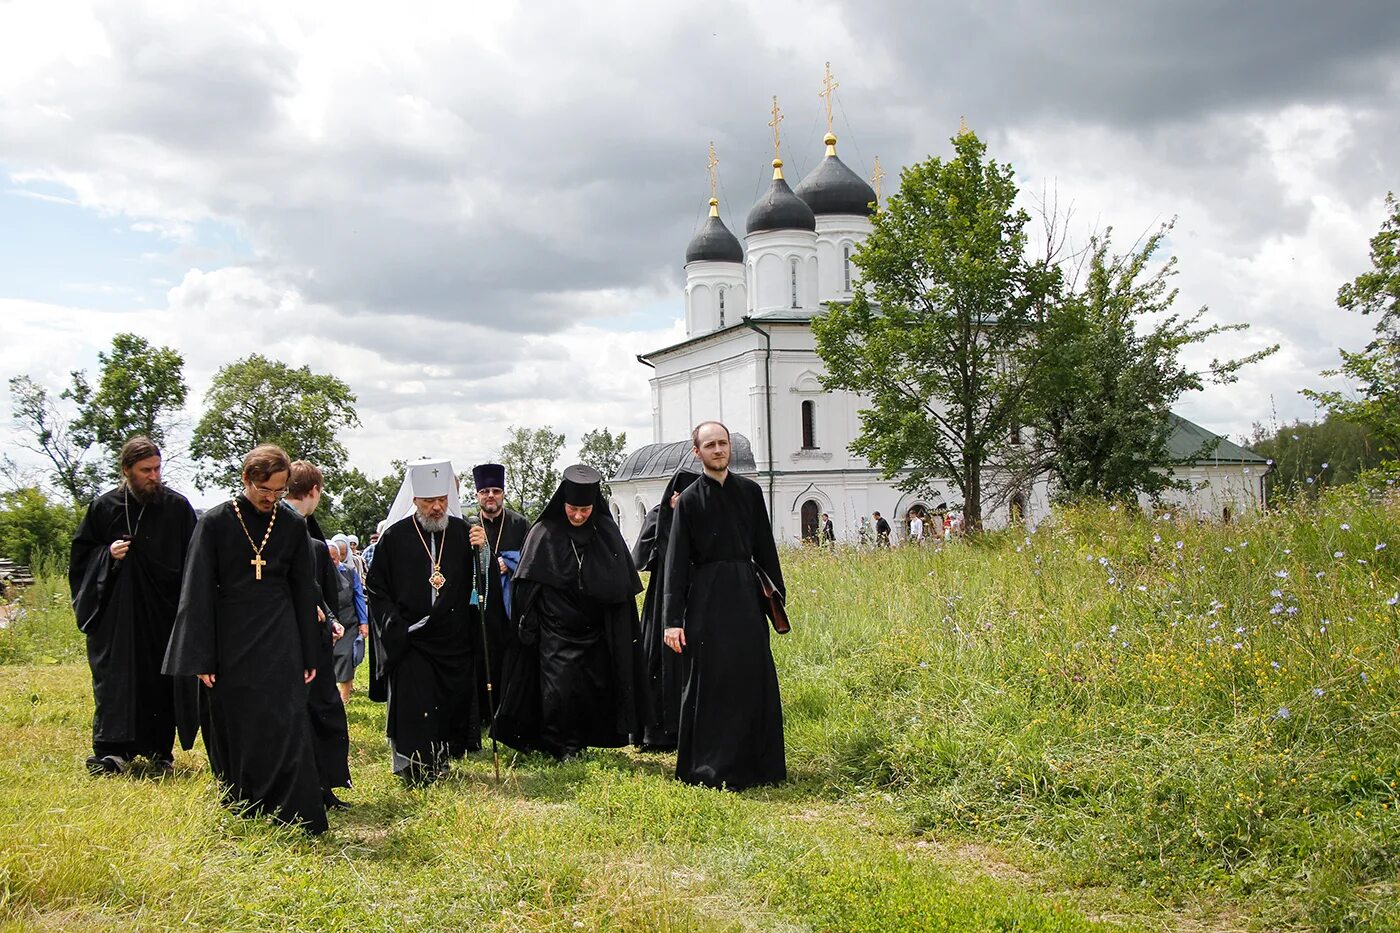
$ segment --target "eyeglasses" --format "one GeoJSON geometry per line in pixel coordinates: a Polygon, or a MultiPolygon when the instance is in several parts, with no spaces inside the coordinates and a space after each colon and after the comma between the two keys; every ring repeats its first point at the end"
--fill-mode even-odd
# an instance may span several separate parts
{"type": "Polygon", "coordinates": [[[253,485],[253,489],[265,496],[269,496],[279,500],[284,498],[288,495],[289,489],[285,487],[275,490],[257,485],[253,485]]]}

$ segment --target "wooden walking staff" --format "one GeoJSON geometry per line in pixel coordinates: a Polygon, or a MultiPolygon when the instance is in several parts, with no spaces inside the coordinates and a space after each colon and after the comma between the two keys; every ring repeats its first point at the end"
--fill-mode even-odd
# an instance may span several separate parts
{"type": "MultiPolygon", "coordinates": [[[[477,552],[477,569],[479,608],[482,630],[482,648],[489,708],[492,723],[491,738],[493,761],[496,781],[500,784],[501,778],[498,745],[494,733],[495,706],[493,676],[490,663],[489,632],[486,616],[489,586],[489,574],[490,546],[474,548],[477,552]]],[[[480,519],[473,515],[467,521],[472,525],[480,525],[480,519]]]]}

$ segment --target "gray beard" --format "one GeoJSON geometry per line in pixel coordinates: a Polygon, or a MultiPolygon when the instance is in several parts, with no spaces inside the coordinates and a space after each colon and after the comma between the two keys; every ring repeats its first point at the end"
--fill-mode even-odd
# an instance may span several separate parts
{"type": "Polygon", "coordinates": [[[429,519],[420,514],[416,516],[417,523],[426,531],[430,533],[440,533],[446,530],[448,522],[448,517],[445,513],[440,519],[435,520],[429,519]]]}

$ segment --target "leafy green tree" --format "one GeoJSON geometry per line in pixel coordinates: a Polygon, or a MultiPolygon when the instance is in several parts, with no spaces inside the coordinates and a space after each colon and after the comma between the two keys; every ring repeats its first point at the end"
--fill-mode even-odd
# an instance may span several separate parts
{"type": "Polygon", "coordinates": [[[565,435],[554,432],[550,426],[535,428],[510,426],[510,439],[502,447],[498,455],[507,475],[507,503],[532,521],[538,515],[558,485],[560,475],[554,466],[565,442],[565,435]]]}
{"type": "Polygon", "coordinates": [[[31,564],[39,558],[49,558],[66,565],[71,542],[82,515],[82,509],[62,502],[51,502],[39,488],[27,487],[0,493],[0,554],[22,564],[31,564]]]}
{"type": "Polygon", "coordinates": [[[626,438],[625,431],[613,436],[608,428],[601,428],[583,433],[578,454],[579,461],[598,470],[604,476],[603,487],[604,494],[611,497],[609,480],[614,476],[625,458],[626,438]]]}
{"type": "Polygon", "coordinates": [[[1213,360],[1204,372],[1189,367],[1181,358],[1184,349],[1223,333],[1245,330],[1248,324],[1203,324],[1207,307],[1185,314],[1171,311],[1179,292],[1169,282],[1176,273],[1177,258],[1154,262],[1175,221],[1164,224],[1124,256],[1112,253],[1112,229],[1090,239],[1084,281],[1067,287],[1039,327],[1040,339],[1047,351],[1034,375],[1023,413],[1035,430],[1028,439],[1053,477],[1062,499],[1089,497],[1131,499],[1144,492],[1155,497],[1169,488],[1185,486],[1160,467],[1175,463],[1167,445],[1173,429],[1169,409],[1185,392],[1236,380],[1239,369],[1278,350],[1276,345],[1234,360],[1213,360]]]}
{"type": "Polygon", "coordinates": [[[1323,404],[1330,412],[1367,429],[1382,457],[1387,461],[1400,460],[1400,203],[1392,192],[1386,198],[1388,214],[1379,231],[1370,241],[1372,268],[1338,290],[1337,303],[1342,309],[1377,316],[1374,339],[1360,352],[1340,351],[1343,361],[1340,369],[1324,371],[1325,376],[1344,375],[1356,386],[1356,392],[1303,390],[1303,394],[1323,404]]]}
{"type": "Polygon", "coordinates": [[[8,383],[11,394],[13,419],[23,438],[17,446],[43,456],[50,464],[49,477],[55,487],[64,491],[74,503],[83,504],[90,502],[99,492],[100,473],[90,460],[91,445],[75,435],[65,417],[45,387],[25,374],[11,378],[8,383]]]}
{"type": "Polygon", "coordinates": [[[1314,499],[1322,489],[1351,482],[1364,472],[1382,464],[1366,428],[1329,413],[1323,421],[1315,423],[1295,422],[1270,432],[1256,422],[1251,436],[1243,442],[1257,453],[1274,461],[1274,467],[1265,478],[1268,501],[1301,495],[1314,499]]]}
{"type": "Polygon", "coordinates": [[[403,479],[404,461],[394,461],[390,473],[378,479],[373,479],[356,467],[342,471],[335,477],[334,488],[325,491],[332,501],[321,506],[328,512],[328,519],[321,522],[329,533],[333,527],[348,534],[353,533],[359,536],[362,544],[367,546],[369,534],[373,532],[379,521],[386,518],[403,479]]]}
{"type": "Polygon", "coordinates": [[[1017,451],[1008,444],[1040,353],[1033,327],[1056,288],[1059,272],[1051,263],[1028,261],[1026,227],[1030,215],[1015,206],[1018,191],[1011,166],[987,158],[985,143],[966,130],[952,139],[956,155],[947,161],[936,157],[903,170],[900,189],[873,220],[873,232],[854,256],[863,286],[848,305],[833,304],[813,325],[818,351],[827,367],[826,386],[867,394],[870,406],[861,412],[861,431],[851,446],[905,490],[923,490],[939,480],[949,480],[961,493],[967,529],[980,529],[984,492],[1007,493],[983,485],[1013,476],[1017,451]]]}
{"type": "Polygon", "coordinates": [[[125,332],[114,337],[110,353],[99,352],[99,374],[95,387],[89,384],[83,371],[72,373],[72,385],[62,395],[78,407],[77,417],[69,424],[72,435],[80,443],[99,446],[107,452],[103,472],[107,478],[115,480],[121,476],[116,454],[130,437],[143,434],[163,448],[178,413],[183,409],[188,392],[183,373],[184,358],[170,347],[153,347],[145,338],[125,332]]]}
{"type": "Polygon", "coordinates": [[[334,376],[314,373],[308,367],[294,368],[255,354],[219,369],[205,397],[206,410],[193,431],[191,454],[201,465],[195,481],[199,489],[236,488],[244,454],[259,444],[269,443],[281,446],[292,459],[305,459],[317,464],[326,474],[328,486],[332,484],[348,454],[337,436],[342,429],[360,425],[354,406],[357,399],[346,384],[334,376]]]}

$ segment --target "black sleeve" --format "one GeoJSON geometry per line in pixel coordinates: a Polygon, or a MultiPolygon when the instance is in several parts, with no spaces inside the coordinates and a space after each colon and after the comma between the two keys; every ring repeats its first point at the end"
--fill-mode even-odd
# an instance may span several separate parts
{"type": "Polygon", "coordinates": [[[91,631],[98,623],[122,563],[113,558],[107,549],[111,542],[106,540],[100,528],[98,503],[94,502],[87,511],[70,548],[69,580],[72,604],[78,628],[83,632],[91,631]]]}
{"type": "Polygon", "coordinates": [[[691,564],[691,548],[690,523],[686,509],[686,499],[683,495],[674,510],[664,568],[664,586],[662,598],[662,618],[664,627],[684,627],[688,595],[691,564]]]}
{"type": "Polygon", "coordinates": [[[216,610],[218,594],[218,563],[217,530],[207,516],[196,524],[190,543],[185,564],[178,611],[162,668],[164,675],[218,674],[216,628],[216,610]]]}
{"type": "Polygon", "coordinates": [[[660,506],[658,505],[649,510],[632,552],[634,564],[639,571],[656,571],[657,539],[659,526],[660,506]]]}
{"type": "Polygon", "coordinates": [[[767,574],[779,591],[785,595],[786,591],[771,524],[761,488],[755,484],[752,488],[754,503],[753,513],[758,520],[754,521],[752,547],[754,560],[767,574]]]}
{"type": "Polygon", "coordinates": [[[385,670],[392,669],[402,657],[407,645],[408,634],[407,628],[412,620],[405,620],[399,612],[396,604],[391,595],[394,589],[390,535],[387,530],[378,543],[374,560],[371,564],[365,587],[370,610],[370,615],[384,658],[385,670]]]}
{"type": "MultiPolygon", "coordinates": [[[[291,550],[289,573],[295,616],[303,650],[303,668],[316,669],[320,642],[320,631],[316,610],[319,594],[315,567],[308,548],[294,546],[291,550]]],[[[298,530],[305,540],[310,538],[304,525],[298,530]]]]}

